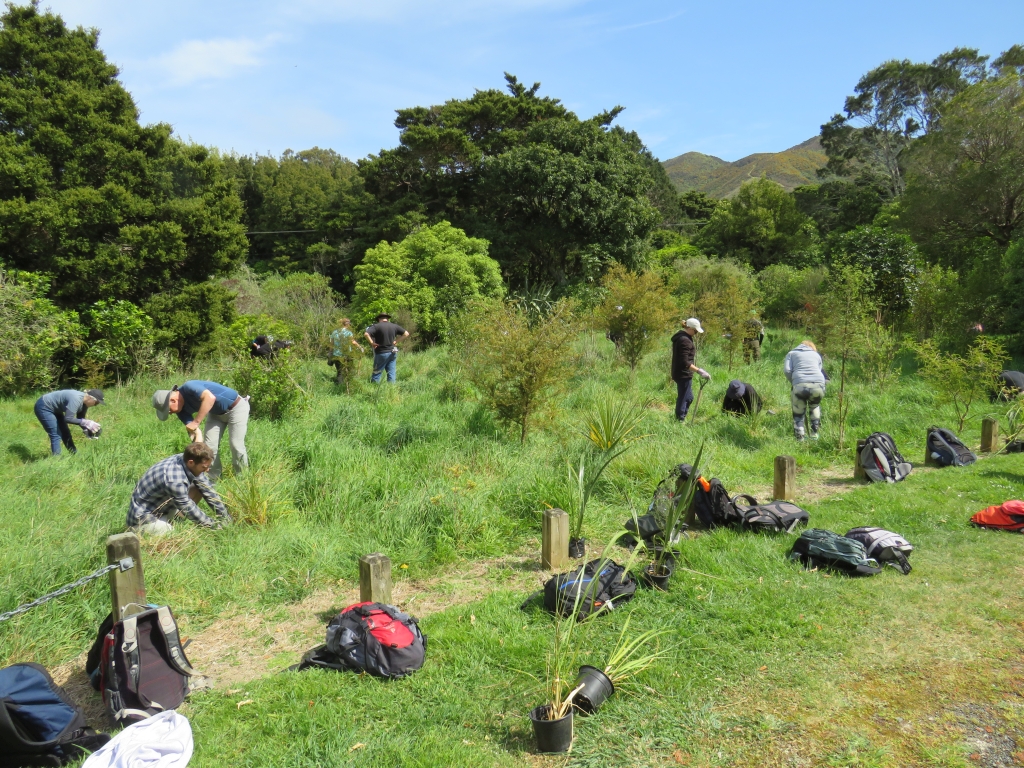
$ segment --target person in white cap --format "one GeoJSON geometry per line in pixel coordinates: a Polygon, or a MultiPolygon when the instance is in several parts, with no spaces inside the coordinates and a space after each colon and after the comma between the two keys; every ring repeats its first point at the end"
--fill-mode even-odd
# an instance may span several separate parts
{"type": "Polygon", "coordinates": [[[685,321],[684,327],[672,336],[672,359],[671,376],[677,385],[677,399],[675,413],[676,418],[680,421],[685,420],[689,407],[693,400],[692,382],[693,374],[697,374],[707,381],[711,378],[709,373],[703,369],[696,366],[694,362],[696,350],[693,338],[695,334],[704,332],[698,319],[690,318],[685,321]]]}

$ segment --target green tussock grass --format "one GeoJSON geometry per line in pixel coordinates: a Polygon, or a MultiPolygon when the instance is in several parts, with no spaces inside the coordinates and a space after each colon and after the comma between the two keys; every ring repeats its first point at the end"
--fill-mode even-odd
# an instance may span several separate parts
{"type": "MultiPolygon", "coordinates": [[[[667,347],[647,357],[634,375],[613,360],[611,344],[588,334],[579,341],[584,364],[523,446],[454,382],[444,348],[400,356],[397,387],[370,387],[365,366],[349,395],[334,388],[322,361],[303,365],[313,402],[303,414],[280,422],[252,421],[248,441],[253,470],[272,478],[288,512],[218,531],[194,531],[184,523],[168,540],[143,544],[149,599],[172,605],[186,634],[198,637],[218,618],[245,613],[276,615],[314,593],[356,582],[358,556],[378,550],[409,566],[395,576],[443,583],[445,574],[538,545],[541,509],[573,504],[567,466],[584,448],[578,429],[592,404],[608,396],[654,401],[641,430],[648,436],[608,468],[588,508],[585,536],[604,542],[634,509],[642,514],[659,479],[706,440],[706,466],[732,492],[768,496],[774,455],[791,454],[798,460],[797,499],[811,513],[812,525],[839,531],[869,523],[900,531],[917,546],[909,578],[892,571],[861,581],[801,570],[784,559],[793,539],[714,531],[684,542],[681,566],[667,594],[641,591],[630,605],[589,625],[583,634],[589,658],[601,661],[628,615],[636,628],[663,628],[672,651],[605,704],[599,714],[579,722],[569,758],[536,758],[527,714],[538,703],[552,619],[539,610],[519,611],[525,593],[491,576],[471,602],[444,608],[422,618],[429,641],[427,666],[407,680],[386,683],[353,675],[312,672],[268,675],[237,687],[197,693],[184,708],[196,735],[195,766],[674,765],[968,765],[955,707],[966,702],[990,708],[1005,731],[1020,734],[1021,537],[974,530],[967,523],[974,510],[1022,495],[1024,476],[1021,456],[987,458],[970,468],[915,472],[899,486],[851,485],[852,446],[840,452],[831,413],[834,391],[826,399],[822,441],[794,444],[781,359],[794,337],[774,336],[761,363],[727,370],[715,350],[702,351],[698,362],[713,373],[694,427],[675,424],[667,347]],[[777,413],[753,425],[718,412],[728,379],[752,381],[777,413]]],[[[0,402],[0,612],[102,566],[105,536],[121,531],[133,485],[148,465],[184,447],[184,429],[155,419],[148,396],[174,380],[140,381],[110,392],[97,418],[105,427],[101,441],[79,441],[79,455],[50,459],[29,398],[0,402]]],[[[0,625],[0,660],[63,664],[87,649],[109,605],[103,581],[0,625]]],[[[922,462],[925,427],[953,421],[910,371],[882,389],[854,381],[848,441],[878,430],[891,432],[909,461],[922,462]]],[[[980,441],[980,416],[1003,409],[983,403],[963,435],[970,446],[980,441]]],[[[196,370],[195,377],[224,378],[213,366],[196,370]]]]}

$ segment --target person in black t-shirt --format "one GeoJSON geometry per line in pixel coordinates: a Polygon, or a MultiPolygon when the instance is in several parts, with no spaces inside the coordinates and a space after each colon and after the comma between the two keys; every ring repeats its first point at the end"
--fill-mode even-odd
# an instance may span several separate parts
{"type": "Polygon", "coordinates": [[[376,322],[367,328],[364,334],[374,350],[374,362],[371,380],[374,384],[380,381],[383,373],[387,371],[387,380],[390,384],[396,381],[396,371],[397,353],[396,338],[405,338],[409,336],[409,332],[397,324],[390,322],[390,314],[381,312],[376,318],[376,322]]]}
{"type": "Polygon", "coordinates": [[[722,408],[723,412],[728,412],[740,415],[746,415],[752,412],[760,412],[762,405],[762,400],[752,385],[738,380],[732,380],[729,385],[724,399],[722,408]]]}

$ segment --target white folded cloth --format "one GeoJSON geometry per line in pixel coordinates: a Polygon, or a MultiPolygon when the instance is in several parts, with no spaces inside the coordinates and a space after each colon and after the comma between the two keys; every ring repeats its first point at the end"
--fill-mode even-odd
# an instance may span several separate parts
{"type": "Polygon", "coordinates": [[[193,738],[189,720],[171,709],[128,726],[86,760],[81,768],[186,768],[193,752],[193,738]]]}

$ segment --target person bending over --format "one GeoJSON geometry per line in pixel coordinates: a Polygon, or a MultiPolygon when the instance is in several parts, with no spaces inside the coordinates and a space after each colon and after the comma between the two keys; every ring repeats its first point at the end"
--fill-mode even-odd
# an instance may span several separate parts
{"type": "Polygon", "coordinates": [[[795,438],[801,442],[805,436],[805,415],[810,411],[810,430],[812,439],[819,439],[821,413],[820,404],[825,394],[825,388],[827,379],[823,371],[821,355],[817,352],[816,347],[811,341],[806,340],[787,354],[784,363],[784,373],[792,385],[791,398],[795,438]]]}
{"type": "Polygon", "coordinates": [[[752,412],[760,412],[762,405],[762,399],[751,384],[745,383],[739,380],[732,380],[729,385],[722,406],[722,411],[742,415],[746,415],[752,412]]]}
{"type": "Polygon", "coordinates": [[[132,496],[127,517],[127,528],[140,533],[162,535],[172,531],[172,522],[179,514],[208,529],[233,522],[219,495],[212,487],[206,473],[214,459],[214,453],[209,445],[197,442],[188,445],[183,452],[158,462],[147,470],[137,484],[132,496]],[[197,504],[201,499],[205,500],[218,520],[212,519],[197,504]]]}
{"type": "Polygon", "coordinates": [[[192,440],[207,443],[213,451],[213,464],[209,476],[215,480],[220,477],[222,470],[220,443],[225,433],[228,435],[234,473],[241,474],[248,465],[248,461],[245,440],[250,409],[248,397],[241,397],[237,391],[215,382],[203,380],[191,380],[170,390],[160,390],[153,393],[152,404],[160,420],[165,421],[170,413],[176,414],[187,430],[192,440]],[[205,434],[201,434],[200,429],[206,419],[205,434]]]}
{"type": "Polygon", "coordinates": [[[707,371],[694,365],[696,350],[693,338],[695,334],[704,332],[698,319],[690,318],[685,321],[684,327],[672,337],[671,379],[677,384],[677,399],[675,413],[677,420],[685,421],[689,407],[693,400],[692,381],[695,372],[708,382],[711,378],[707,371]]]}
{"type": "Polygon", "coordinates": [[[103,391],[96,389],[91,389],[86,391],[70,390],[60,390],[48,393],[40,397],[35,403],[34,412],[50,439],[51,455],[61,454],[61,442],[73,455],[77,450],[67,424],[73,424],[81,427],[86,436],[93,437],[98,436],[102,425],[86,418],[88,408],[104,403],[103,391]]]}

